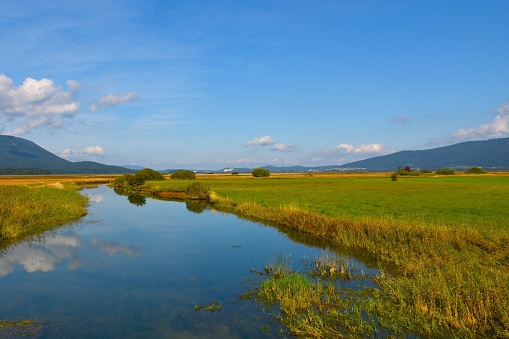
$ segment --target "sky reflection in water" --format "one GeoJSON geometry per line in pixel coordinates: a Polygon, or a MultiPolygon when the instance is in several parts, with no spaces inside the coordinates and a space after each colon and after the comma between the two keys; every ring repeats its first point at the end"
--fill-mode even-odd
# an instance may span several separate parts
{"type": "Polygon", "coordinates": [[[325,251],[293,242],[273,228],[239,219],[235,216],[209,211],[198,214],[189,212],[184,203],[147,199],[143,206],[130,204],[125,196],[117,195],[105,186],[82,191],[90,198],[89,214],[78,223],[47,234],[42,240],[16,244],[0,255],[0,302],[3,306],[0,315],[3,319],[36,318],[43,320],[46,327],[41,337],[125,337],[196,338],[281,337],[276,333],[264,333],[260,329],[272,320],[269,314],[262,311],[262,307],[250,301],[239,301],[239,296],[246,291],[245,281],[250,275],[250,269],[259,270],[281,254],[292,256],[295,265],[299,265],[300,259],[319,256],[325,251]],[[220,312],[195,311],[195,305],[207,305],[217,301],[223,306],[220,312]]]}

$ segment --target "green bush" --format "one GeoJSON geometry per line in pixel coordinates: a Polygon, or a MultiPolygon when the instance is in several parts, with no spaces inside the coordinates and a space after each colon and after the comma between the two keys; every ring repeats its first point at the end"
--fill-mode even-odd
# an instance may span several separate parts
{"type": "Polygon", "coordinates": [[[116,178],[113,182],[113,187],[125,187],[129,186],[131,188],[136,188],[144,184],[148,180],[165,180],[164,176],[160,173],[151,169],[147,168],[142,170],[135,173],[134,175],[130,174],[124,174],[116,178]]]}
{"type": "Polygon", "coordinates": [[[196,175],[193,171],[187,170],[179,170],[170,175],[171,180],[172,179],[183,180],[192,180],[196,179],[196,175]]]}
{"type": "Polygon", "coordinates": [[[133,188],[137,188],[145,183],[145,181],[143,177],[137,173],[135,175],[131,175],[128,180],[128,182],[129,186],[133,188]]]}
{"type": "Polygon", "coordinates": [[[269,177],[270,175],[270,171],[264,168],[257,168],[252,171],[252,175],[255,177],[269,177]]]}
{"type": "Polygon", "coordinates": [[[187,198],[196,199],[207,199],[207,193],[209,189],[199,182],[195,182],[187,186],[186,191],[186,196],[187,198]]]}
{"type": "Polygon", "coordinates": [[[154,170],[149,168],[146,168],[142,170],[135,173],[135,175],[137,175],[142,178],[146,181],[159,180],[165,180],[164,176],[160,173],[154,170]]]}
{"type": "Polygon", "coordinates": [[[435,172],[436,174],[445,175],[453,175],[455,174],[454,170],[447,168],[442,168],[440,169],[435,172]]]}
{"type": "Polygon", "coordinates": [[[426,169],[422,169],[420,172],[424,174],[428,174],[433,172],[431,171],[426,169]]]}
{"type": "Polygon", "coordinates": [[[472,167],[470,168],[466,171],[465,172],[465,173],[472,174],[484,174],[487,172],[478,167],[472,167]]]}
{"type": "Polygon", "coordinates": [[[398,179],[398,174],[399,173],[395,172],[391,174],[391,180],[393,181],[397,181],[398,179]]]}
{"type": "Polygon", "coordinates": [[[116,187],[124,187],[129,186],[129,180],[132,175],[128,174],[123,174],[115,179],[113,182],[113,186],[116,187]]]}

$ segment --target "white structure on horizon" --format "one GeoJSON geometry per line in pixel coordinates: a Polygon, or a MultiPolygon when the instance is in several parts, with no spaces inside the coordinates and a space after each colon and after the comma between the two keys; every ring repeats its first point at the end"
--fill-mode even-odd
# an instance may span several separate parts
{"type": "Polygon", "coordinates": [[[227,168],[222,171],[226,173],[228,172],[231,172],[235,169],[233,168],[227,168]]]}

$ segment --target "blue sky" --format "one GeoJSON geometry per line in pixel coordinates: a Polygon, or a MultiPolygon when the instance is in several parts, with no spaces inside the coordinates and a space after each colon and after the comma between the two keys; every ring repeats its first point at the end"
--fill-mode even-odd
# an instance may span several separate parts
{"type": "Polygon", "coordinates": [[[90,160],[112,165],[136,165],[159,169],[175,168],[212,169],[232,167],[337,165],[397,151],[434,148],[464,141],[509,137],[509,1],[410,1],[318,0],[196,1],[120,1],[0,0],[0,133],[25,138],[70,161],[90,160]]]}

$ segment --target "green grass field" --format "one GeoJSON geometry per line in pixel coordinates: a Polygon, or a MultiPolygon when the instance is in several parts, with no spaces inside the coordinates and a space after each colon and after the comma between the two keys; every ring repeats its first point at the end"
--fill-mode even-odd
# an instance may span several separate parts
{"type": "MultiPolygon", "coordinates": [[[[509,198],[509,176],[498,176],[488,177],[476,176],[401,178],[393,183],[388,177],[318,178],[279,178],[209,179],[205,176],[198,180],[221,196],[237,202],[254,202],[262,206],[270,206],[291,205],[307,211],[333,217],[340,217],[356,220],[388,218],[406,222],[454,226],[469,226],[487,232],[509,232],[509,213],[507,209],[509,198]]],[[[189,181],[168,180],[163,182],[146,182],[152,189],[159,190],[171,189],[184,191],[189,181]]]]}

